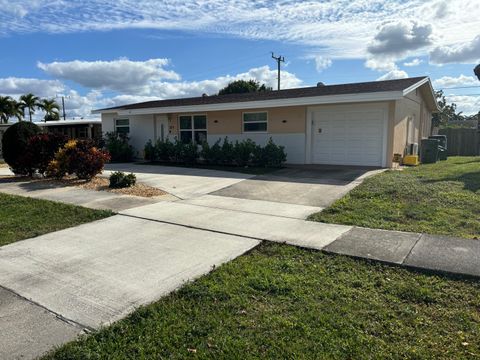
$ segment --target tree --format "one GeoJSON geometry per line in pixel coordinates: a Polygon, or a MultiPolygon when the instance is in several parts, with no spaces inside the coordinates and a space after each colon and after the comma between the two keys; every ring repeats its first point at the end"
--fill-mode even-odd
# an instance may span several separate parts
{"type": "Polygon", "coordinates": [[[439,113],[434,113],[432,117],[432,126],[437,127],[445,125],[450,121],[461,121],[466,119],[462,114],[462,112],[457,113],[456,109],[457,105],[454,103],[449,104],[446,99],[442,90],[434,92],[440,109],[439,113]]]}
{"type": "Polygon", "coordinates": [[[54,99],[44,99],[42,100],[41,100],[38,106],[45,112],[45,116],[44,119],[46,123],[46,121],[59,120],[59,111],[60,107],[54,99]]]}
{"type": "Polygon", "coordinates": [[[238,80],[231,82],[225,87],[220,90],[218,94],[220,95],[245,93],[258,92],[270,91],[273,89],[270,87],[268,87],[264,84],[260,85],[258,81],[252,79],[247,81],[245,80],[238,80]]]}
{"type": "Polygon", "coordinates": [[[32,121],[32,116],[35,112],[35,108],[39,107],[39,97],[38,97],[31,93],[27,93],[29,94],[22,95],[20,98],[20,102],[22,105],[24,109],[28,109],[29,113],[29,119],[31,123],[32,121]]]}
{"type": "Polygon", "coordinates": [[[12,103],[13,99],[9,96],[0,96],[0,121],[3,123],[8,123],[9,118],[12,116],[12,103]]]}
{"type": "Polygon", "coordinates": [[[480,80],[480,64],[479,64],[474,68],[474,72],[478,79],[480,80]]]}
{"type": "Polygon", "coordinates": [[[22,121],[23,117],[23,108],[20,103],[15,100],[9,96],[0,96],[0,121],[3,123],[8,123],[9,118],[13,117],[17,117],[18,121],[22,121]]]}

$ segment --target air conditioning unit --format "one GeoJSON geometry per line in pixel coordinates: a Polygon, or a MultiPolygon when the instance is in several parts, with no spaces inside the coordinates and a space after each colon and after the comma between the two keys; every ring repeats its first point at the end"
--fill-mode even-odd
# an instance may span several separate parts
{"type": "Polygon", "coordinates": [[[418,152],[419,148],[418,143],[412,143],[408,145],[408,155],[418,155],[418,152]]]}

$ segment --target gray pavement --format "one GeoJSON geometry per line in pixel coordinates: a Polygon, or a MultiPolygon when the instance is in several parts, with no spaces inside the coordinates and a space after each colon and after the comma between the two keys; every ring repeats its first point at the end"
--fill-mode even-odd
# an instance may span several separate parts
{"type": "Polygon", "coordinates": [[[54,347],[75,339],[78,335],[83,333],[83,329],[79,326],[62,320],[55,314],[21,297],[6,289],[0,288],[0,327],[1,331],[0,348],[0,359],[34,359],[54,347]]]}
{"type": "Polygon", "coordinates": [[[367,177],[385,170],[381,169],[329,166],[307,165],[286,168],[267,174],[254,177],[223,188],[212,193],[214,195],[256,200],[320,207],[324,208],[343,196],[358,185],[367,177]]]}
{"type": "Polygon", "coordinates": [[[260,214],[249,212],[208,207],[179,202],[164,202],[121,211],[120,214],[167,223],[249,238],[278,242],[316,249],[321,249],[352,228],[351,226],[319,223],[292,218],[260,214]]]}
{"type": "Polygon", "coordinates": [[[107,164],[103,173],[106,177],[113,171],[132,172],[136,174],[138,181],[150,186],[161,189],[181,199],[187,199],[204,195],[253,177],[255,175],[243,174],[234,172],[182,167],[173,167],[157,165],[146,165],[131,163],[123,164],[107,164]]]}

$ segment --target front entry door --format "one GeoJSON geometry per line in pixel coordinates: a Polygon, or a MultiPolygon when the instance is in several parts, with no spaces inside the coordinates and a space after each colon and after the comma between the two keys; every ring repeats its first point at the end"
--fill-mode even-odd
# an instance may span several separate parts
{"type": "Polygon", "coordinates": [[[156,121],[155,125],[156,135],[156,140],[165,141],[168,137],[169,132],[168,119],[166,115],[160,115],[156,117],[155,121],[156,121]]]}

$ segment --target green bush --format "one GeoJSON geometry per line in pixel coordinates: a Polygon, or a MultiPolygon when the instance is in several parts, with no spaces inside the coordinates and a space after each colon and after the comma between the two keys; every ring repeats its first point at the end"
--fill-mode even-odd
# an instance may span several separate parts
{"type": "Polygon", "coordinates": [[[134,148],[129,143],[129,136],[123,133],[110,132],[106,132],[104,141],[106,150],[110,153],[111,161],[116,162],[129,162],[133,160],[134,154],[134,148]]]}
{"type": "Polygon", "coordinates": [[[30,137],[28,141],[28,146],[23,156],[25,167],[30,175],[33,175],[37,170],[41,175],[45,174],[49,164],[55,157],[56,152],[62,147],[64,146],[67,141],[67,137],[61,134],[49,133],[42,133],[30,137]]]}
{"type": "Polygon", "coordinates": [[[200,160],[207,164],[233,166],[246,166],[251,165],[265,167],[280,167],[286,160],[286,154],[283,146],[276,145],[271,138],[264,147],[256,144],[250,139],[233,143],[226,137],[223,141],[219,139],[211,146],[206,142],[202,143],[200,151],[198,145],[194,143],[184,143],[176,138],[174,142],[168,140],[162,141],[157,141],[154,145],[150,140],[145,146],[145,159],[151,161],[155,161],[187,164],[191,165],[196,163],[200,160]]]}
{"type": "Polygon", "coordinates": [[[36,125],[30,122],[18,122],[18,123],[11,125],[5,132],[2,139],[2,151],[4,159],[14,173],[20,175],[26,175],[31,173],[31,167],[28,159],[25,155],[28,148],[28,142],[31,137],[40,133],[41,129],[36,125]]]}
{"type": "Polygon", "coordinates": [[[109,187],[112,188],[125,188],[133,186],[136,184],[136,178],[135,174],[131,173],[130,174],[126,174],[122,172],[114,172],[110,175],[109,180],[109,187]]]}
{"type": "Polygon", "coordinates": [[[202,149],[200,155],[206,163],[210,164],[217,165],[221,164],[222,160],[222,149],[220,143],[221,143],[221,139],[220,138],[211,146],[207,143],[209,142],[204,142],[202,145],[202,149]]]}

